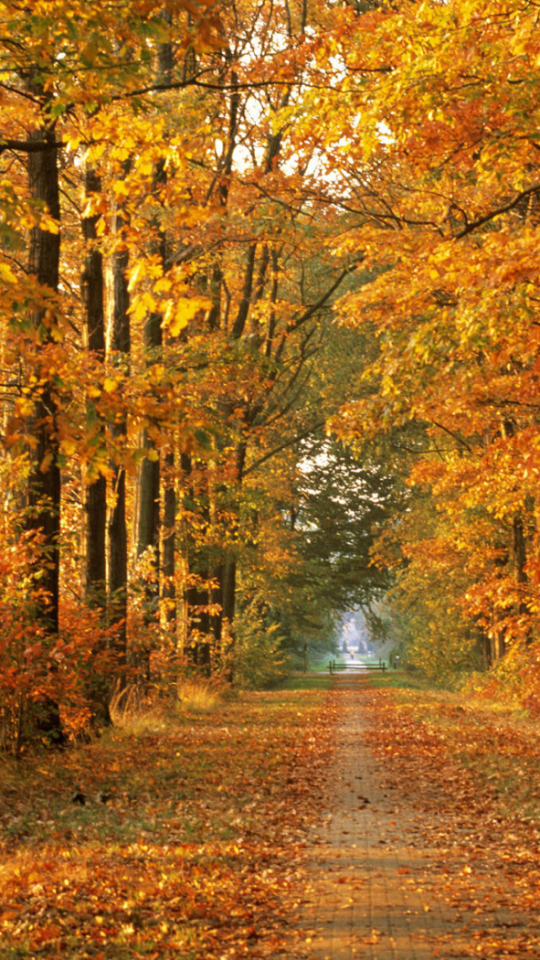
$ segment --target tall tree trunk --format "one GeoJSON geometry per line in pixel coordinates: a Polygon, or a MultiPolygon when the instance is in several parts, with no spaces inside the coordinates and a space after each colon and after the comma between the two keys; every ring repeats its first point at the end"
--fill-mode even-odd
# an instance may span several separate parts
{"type": "MultiPolygon", "coordinates": [[[[519,592],[518,613],[523,616],[528,613],[526,598],[528,579],[526,568],[527,560],[527,545],[522,511],[520,509],[514,516],[512,523],[512,549],[515,571],[515,575],[519,592]]],[[[513,421],[506,419],[502,425],[502,436],[506,439],[512,438],[515,433],[515,425],[513,421]]],[[[533,640],[530,629],[525,639],[528,644],[533,640]]]]}
{"type": "MultiPolygon", "coordinates": [[[[98,216],[91,216],[83,219],[83,232],[86,243],[85,263],[82,278],[82,289],[85,308],[88,351],[93,359],[103,362],[105,355],[104,283],[103,257],[96,245],[96,227],[98,216]]],[[[106,590],[106,479],[101,475],[89,484],[86,489],[86,591],[89,602],[104,607],[106,590]]],[[[85,191],[87,200],[100,191],[100,182],[93,170],[87,168],[85,172],[85,191]]],[[[95,404],[87,400],[87,415],[89,426],[93,427],[97,417],[95,404]]],[[[97,440],[104,445],[105,441],[104,430],[102,426],[97,440]]]]}
{"type": "MultiPolygon", "coordinates": [[[[165,616],[171,630],[176,630],[177,615],[175,578],[176,574],[176,533],[177,503],[175,481],[175,435],[170,437],[170,447],[164,458],[163,548],[162,571],[163,582],[162,589],[162,596],[165,603],[165,616]]],[[[158,72],[162,82],[171,82],[175,62],[172,43],[160,44],[159,53],[158,72]]],[[[163,234],[161,257],[164,269],[169,269],[169,254],[166,235],[163,234]]],[[[162,15],[168,24],[172,26],[172,15],[170,11],[164,10],[162,15]]],[[[162,182],[165,182],[166,170],[161,171],[162,182]]]]}
{"type": "MultiPolygon", "coordinates": [[[[36,613],[49,636],[57,634],[59,626],[59,596],[61,477],[58,458],[57,400],[47,368],[36,357],[35,372],[38,382],[44,379],[44,385],[35,401],[34,410],[29,430],[35,441],[28,484],[27,528],[39,534],[42,539],[38,561],[39,585],[43,591],[43,599],[36,613]]],[[[60,234],[36,226],[30,231],[29,272],[34,275],[45,297],[52,297],[48,308],[41,305],[32,312],[31,320],[37,341],[45,347],[52,341],[52,330],[56,322],[54,314],[54,298],[58,290],[60,249],[60,234]]],[[[55,221],[60,221],[60,210],[57,153],[54,129],[40,127],[30,137],[30,141],[45,141],[49,148],[28,153],[28,173],[30,194],[33,201],[42,206],[55,221]]],[[[52,744],[61,745],[65,740],[58,704],[48,695],[32,705],[30,720],[32,726],[52,744]]]]}
{"type": "MultiPolygon", "coordinates": [[[[101,473],[85,487],[86,537],[86,597],[89,604],[106,612],[106,530],[107,520],[106,479],[101,473]]],[[[86,322],[87,348],[91,358],[97,365],[105,361],[104,276],[103,257],[96,244],[98,215],[83,218],[82,225],[86,246],[84,267],[82,277],[82,289],[86,322]]],[[[98,727],[110,724],[111,720],[109,711],[110,683],[108,672],[100,662],[105,652],[102,645],[98,643],[93,647],[86,685],[86,694],[91,705],[93,724],[98,727]]],[[[105,430],[92,399],[87,399],[87,424],[99,446],[105,446],[105,430]]],[[[99,179],[91,168],[87,167],[84,174],[86,199],[90,200],[94,195],[99,194],[101,186],[99,179]]]]}
{"type": "MultiPolygon", "coordinates": [[[[152,551],[150,578],[145,585],[145,622],[150,623],[159,618],[160,545],[160,504],[161,470],[159,451],[146,428],[143,435],[143,449],[154,455],[145,457],[142,462],[139,475],[139,509],[137,543],[137,556],[141,557],[148,551],[152,551]]],[[[159,359],[162,343],[161,314],[152,314],[145,325],[144,340],[148,366],[159,359]]]]}
{"type": "MultiPolygon", "coordinates": [[[[145,457],[142,463],[139,478],[139,516],[137,546],[137,556],[141,556],[149,550],[152,550],[152,575],[146,585],[145,620],[149,623],[159,618],[160,581],[161,577],[160,537],[161,527],[160,505],[161,483],[161,465],[159,452],[146,429],[143,435],[143,448],[154,455],[145,457]]],[[[154,313],[149,316],[144,328],[144,343],[148,366],[160,360],[163,343],[162,314],[154,313]]],[[[157,63],[157,82],[165,84],[171,81],[174,62],[172,47],[170,43],[159,44],[157,63]]],[[[168,250],[167,239],[164,231],[157,222],[157,233],[156,252],[160,260],[164,274],[168,268],[168,250]]],[[[164,162],[158,162],[154,178],[154,188],[157,193],[168,182],[164,162]]],[[[162,19],[170,26],[172,22],[172,14],[164,8],[161,14],[162,19]]],[[[167,566],[171,566],[170,549],[167,556],[167,566]]],[[[169,502],[172,495],[169,491],[169,502]]]]}
{"type": "MultiPolygon", "coordinates": [[[[232,681],[234,669],[234,653],[235,637],[234,624],[236,608],[237,566],[237,557],[230,548],[224,555],[220,570],[220,599],[221,607],[219,633],[219,647],[223,663],[226,665],[228,679],[232,681]]],[[[241,439],[237,444],[235,453],[236,463],[236,481],[240,494],[243,481],[247,448],[245,440],[241,439]]]]}
{"type": "MultiPolygon", "coordinates": [[[[118,688],[124,687],[126,682],[127,646],[127,600],[128,596],[127,581],[128,565],[126,511],[126,472],[122,458],[125,439],[127,435],[127,421],[125,413],[120,411],[113,429],[114,438],[118,441],[119,451],[118,458],[113,464],[113,505],[110,512],[108,528],[109,553],[108,574],[109,600],[109,622],[117,626],[116,643],[116,658],[119,671],[118,688]]],[[[113,257],[113,321],[111,347],[118,363],[129,363],[130,335],[128,277],[129,253],[120,240],[119,246],[113,257]]],[[[121,233],[124,222],[123,212],[117,212],[115,229],[117,234],[121,233]]]]}
{"type": "MultiPolygon", "coordinates": [[[[184,652],[188,660],[205,674],[209,675],[211,671],[211,636],[215,634],[208,611],[211,599],[207,584],[210,578],[207,551],[196,542],[187,522],[183,548],[185,565],[184,610],[185,629],[184,640],[184,652]]],[[[180,459],[182,474],[182,487],[184,498],[184,510],[189,514],[194,508],[198,513],[206,511],[206,517],[208,521],[208,510],[198,503],[198,497],[194,487],[192,457],[187,453],[182,453],[180,459]]]]}
{"type": "MultiPolygon", "coordinates": [[[[32,425],[32,433],[36,442],[29,482],[29,527],[34,530],[41,530],[43,535],[43,552],[46,560],[40,573],[40,584],[46,596],[41,614],[51,632],[57,632],[59,624],[59,551],[61,482],[58,460],[57,407],[52,384],[46,380],[43,390],[36,402],[32,425]]],[[[29,184],[32,199],[41,204],[57,222],[60,217],[57,150],[52,148],[29,153],[28,162],[29,184]]],[[[59,278],[60,234],[44,230],[37,226],[30,231],[29,272],[34,275],[46,294],[56,294],[59,278]]],[[[39,308],[32,313],[32,324],[38,335],[38,339],[44,346],[51,342],[51,324],[55,322],[51,309],[39,308]]],[[[40,129],[29,139],[55,142],[54,132],[40,129]]],[[[37,360],[39,382],[41,374],[37,360]]]]}
{"type": "Polygon", "coordinates": [[[176,514],[177,510],[176,493],[174,483],[175,455],[173,449],[166,454],[165,461],[165,483],[163,517],[163,561],[162,565],[163,583],[163,590],[162,594],[165,604],[165,616],[170,629],[174,630],[177,617],[175,576],[176,572],[176,514]]]}
{"type": "MultiPolygon", "coordinates": [[[[518,512],[513,519],[513,550],[517,582],[520,593],[518,604],[518,610],[520,615],[527,615],[529,611],[527,606],[526,597],[528,586],[528,578],[526,569],[527,559],[527,548],[524,524],[522,514],[518,512]]],[[[527,644],[531,643],[533,638],[530,626],[527,629],[527,634],[525,638],[527,644]]]]}

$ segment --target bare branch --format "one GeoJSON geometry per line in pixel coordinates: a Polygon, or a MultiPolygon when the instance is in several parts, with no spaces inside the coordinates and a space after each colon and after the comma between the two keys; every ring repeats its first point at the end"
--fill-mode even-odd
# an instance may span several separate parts
{"type": "Polygon", "coordinates": [[[315,423],[306,430],[285,441],[254,462],[245,470],[244,475],[245,476],[253,472],[264,463],[283,450],[294,445],[298,442],[314,433],[325,425],[326,421],[324,420],[315,423]]]}
{"type": "Polygon", "coordinates": [[[498,207],[486,214],[467,224],[461,231],[456,234],[456,238],[460,239],[470,233],[499,216],[514,209],[520,202],[524,198],[540,190],[540,183],[538,182],[528,188],[519,192],[512,200],[498,207]]]}

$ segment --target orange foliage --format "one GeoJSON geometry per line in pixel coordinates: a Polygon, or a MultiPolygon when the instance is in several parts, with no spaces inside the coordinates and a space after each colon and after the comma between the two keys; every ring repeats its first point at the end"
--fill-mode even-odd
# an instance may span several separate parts
{"type": "MultiPolygon", "coordinates": [[[[346,405],[333,423],[342,438],[368,438],[404,428],[412,421],[423,427],[425,442],[418,448],[410,483],[421,486],[429,514],[439,513],[438,523],[449,543],[450,581],[468,571],[470,584],[456,596],[471,625],[502,636],[502,645],[538,636],[539,593],[534,561],[539,549],[537,483],[540,472],[540,423],[538,416],[540,266],[539,255],[538,79],[532,66],[540,52],[535,10],[514,0],[505,4],[473,0],[458,4],[399,4],[350,19],[350,42],[338,41],[344,77],[322,100],[345,156],[335,180],[356,216],[338,248],[359,251],[366,271],[364,284],[341,299],[338,313],[345,323],[374,330],[379,353],[365,374],[365,398],[346,405]],[[345,112],[359,119],[345,146],[339,138],[347,123],[345,112]],[[457,546],[459,562],[451,560],[457,546]]],[[[437,561],[433,546],[420,539],[413,564],[420,574],[437,561]]],[[[337,205],[340,195],[328,188],[337,205]]]]}

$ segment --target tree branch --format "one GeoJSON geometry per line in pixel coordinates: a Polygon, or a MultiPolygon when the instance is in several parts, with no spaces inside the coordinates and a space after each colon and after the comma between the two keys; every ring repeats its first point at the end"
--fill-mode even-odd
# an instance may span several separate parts
{"type": "Polygon", "coordinates": [[[304,439],[325,425],[326,420],[322,420],[312,425],[305,431],[286,441],[279,445],[249,466],[244,472],[244,477],[256,470],[260,466],[278,453],[304,439]]]}
{"type": "Polygon", "coordinates": [[[345,278],[354,272],[359,264],[363,262],[364,257],[362,256],[354,263],[346,267],[320,298],[295,319],[287,325],[286,332],[290,333],[296,330],[305,323],[326,304],[335,291],[339,288],[345,278]]]}
{"type": "Polygon", "coordinates": [[[31,141],[23,140],[7,139],[5,140],[0,140],[0,154],[8,150],[23,152],[28,154],[58,149],[62,148],[62,143],[57,141],[35,140],[31,141]]]}
{"type": "Polygon", "coordinates": [[[469,445],[465,439],[444,425],[437,421],[431,419],[430,422],[435,426],[450,436],[459,444],[465,447],[469,453],[473,453],[472,447],[469,445]]]}
{"type": "Polygon", "coordinates": [[[486,214],[467,224],[461,231],[456,234],[456,239],[460,239],[492,220],[496,217],[510,211],[517,206],[522,199],[540,190],[540,183],[537,182],[530,187],[520,192],[510,201],[498,207],[486,214]]]}

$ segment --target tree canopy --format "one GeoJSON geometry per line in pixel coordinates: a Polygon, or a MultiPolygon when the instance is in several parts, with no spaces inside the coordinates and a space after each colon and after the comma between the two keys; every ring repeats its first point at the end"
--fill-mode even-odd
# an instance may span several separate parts
{"type": "Polygon", "coordinates": [[[111,690],[174,667],[235,679],[244,671],[252,645],[260,659],[331,633],[344,608],[379,600],[393,581],[411,661],[437,672],[516,657],[520,664],[534,662],[538,612],[537,451],[538,232],[536,9],[529,3],[344,2],[220,3],[213,0],[105,0],[85,6],[62,0],[39,0],[29,8],[16,2],[0,2],[0,184],[2,429],[0,565],[4,571],[2,657],[5,740],[14,743],[41,712],[45,727],[106,722],[111,690]]]}

